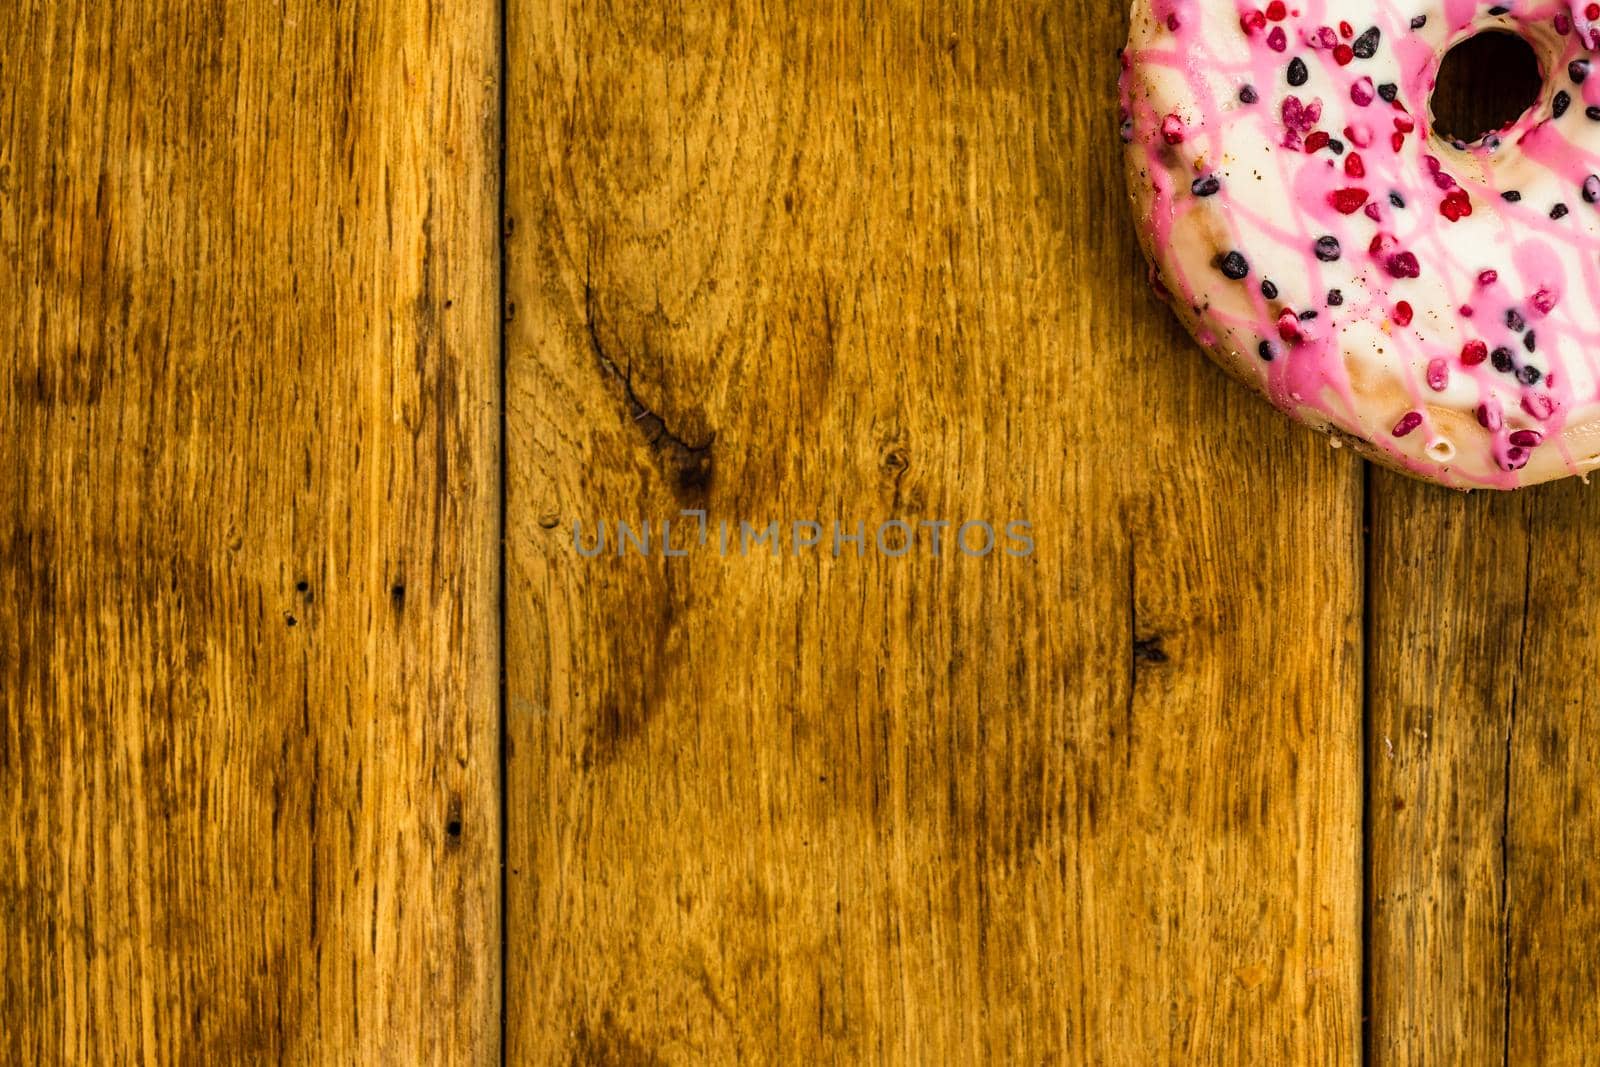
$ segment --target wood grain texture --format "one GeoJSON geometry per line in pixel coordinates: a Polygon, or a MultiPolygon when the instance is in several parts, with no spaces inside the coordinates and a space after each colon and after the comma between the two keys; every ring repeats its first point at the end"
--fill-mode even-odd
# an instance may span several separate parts
{"type": "Polygon", "coordinates": [[[1599,503],[1590,487],[1568,482],[1516,496],[1464,498],[1383,474],[1373,481],[1371,709],[1369,723],[1371,982],[1369,990],[1373,1055],[1376,1062],[1585,1064],[1600,1041],[1593,946],[1600,933],[1593,855],[1600,844],[1600,817],[1591,798],[1600,745],[1592,739],[1594,710],[1600,707],[1600,634],[1591,609],[1600,593],[1599,503]]]}
{"type": "Polygon", "coordinates": [[[1352,1062],[1360,1051],[1361,473],[1357,463],[1277,416],[1206,363],[1148,291],[1124,206],[1113,81],[1127,23],[1120,4],[871,2],[680,4],[514,0],[509,4],[507,672],[508,1050],[510,1062],[1352,1062]],[[727,521],[1031,520],[1038,550],[1028,559],[855,555],[579,557],[572,524],[671,520],[688,507],[727,521]]]}
{"type": "Polygon", "coordinates": [[[465,0],[249,5],[148,0],[117,4],[23,0],[0,7],[0,62],[8,87],[0,117],[0,313],[13,348],[0,387],[0,1021],[0,1061],[11,1063],[485,1062],[496,1054],[499,1026],[496,639],[496,31],[493,7],[465,0]]]}

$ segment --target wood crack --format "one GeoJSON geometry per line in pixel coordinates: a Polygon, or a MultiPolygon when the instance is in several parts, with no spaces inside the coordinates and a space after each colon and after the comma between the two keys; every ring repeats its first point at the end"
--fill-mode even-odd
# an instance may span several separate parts
{"type": "Polygon", "coordinates": [[[586,278],[584,286],[584,323],[591,350],[602,373],[608,380],[618,383],[631,421],[638,427],[676,489],[681,491],[700,492],[708,488],[712,479],[714,432],[701,444],[692,444],[670,427],[664,417],[642,401],[633,384],[631,361],[620,363],[612,357],[602,340],[594,305],[594,291],[586,278]]]}

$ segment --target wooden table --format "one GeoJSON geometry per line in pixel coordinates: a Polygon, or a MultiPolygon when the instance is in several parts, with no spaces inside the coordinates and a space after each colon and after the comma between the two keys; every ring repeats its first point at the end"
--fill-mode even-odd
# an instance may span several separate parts
{"type": "Polygon", "coordinates": [[[0,310],[13,345],[0,390],[0,1063],[960,1063],[1582,1063],[1599,1043],[1596,763],[1600,498],[1576,482],[1511,496],[1460,497],[1372,470],[1276,415],[1205,362],[1146,287],[1124,207],[1114,89],[1123,4],[564,0],[287,0],[273,5],[171,0],[16,0],[0,9],[0,310]],[[718,523],[867,523],[865,548],[718,552],[718,523]],[[572,525],[698,523],[711,538],[679,557],[579,553],[572,525]],[[1029,522],[1031,555],[932,553],[926,522],[1029,522]],[[920,539],[899,558],[869,540],[898,518],[920,539]]]}

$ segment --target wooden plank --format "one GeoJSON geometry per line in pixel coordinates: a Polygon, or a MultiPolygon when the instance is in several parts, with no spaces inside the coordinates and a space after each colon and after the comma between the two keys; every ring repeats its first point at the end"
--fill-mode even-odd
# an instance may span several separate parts
{"type": "Polygon", "coordinates": [[[1371,1005],[1373,1054],[1382,1062],[1585,1063],[1600,1040],[1592,946],[1600,931],[1592,857],[1600,839],[1600,821],[1589,798],[1600,746],[1589,739],[1600,693],[1595,677],[1600,640],[1591,608],[1600,592],[1600,560],[1591,541],[1600,510],[1591,488],[1570,482],[1513,496],[1461,498],[1386,475],[1374,483],[1373,512],[1371,787],[1371,1005]]]}
{"type": "Polygon", "coordinates": [[[0,909],[0,1060],[10,1063],[485,1062],[498,1050],[497,553],[496,30],[493,6],[468,0],[248,5],[151,0],[120,4],[23,0],[0,12],[0,65],[11,88],[0,116],[0,311],[13,352],[0,384],[0,909]]]}
{"type": "Polygon", "coordinates": [[[511,1062],[1052,1062],[1351,1062],[1360,1046],[1361,471],[1356,462],[1282,419],[1208,365],[1146,288],[1124,205],[1113,92],[1123,5],[1072,3],[667,4],[515,0],[509,5],[508,202],[508,1051],[511,1062]],[[1031,522],[1037,550],[1028,558],[932,556],[926,532],[912,555],[718,553],[717,522],[893,520],[1031,522]],[[572,526],[674,520],[684,508],[708,511],[712,537],[682,558],[578,554],[572,526]]]}

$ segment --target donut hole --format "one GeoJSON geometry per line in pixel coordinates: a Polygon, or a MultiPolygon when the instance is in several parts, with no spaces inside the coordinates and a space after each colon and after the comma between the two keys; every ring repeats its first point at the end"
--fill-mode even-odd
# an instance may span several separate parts
{"type": "Polygon", "coordinates": [[[1425,450],[1428,456],[1438,463],[1448,463],[1456,456],[1456,447],[1448,438],[1437,438],[1428,444],[1425,450]]]}
{"type": "Polygon", "coordinates": [[[1541,93],[1543,82],[1534,48],[1523,38],[1507,31],[1488,31],[1464,40],[1449,51],[1443,60],[1431,104],[1434,129],[1448,141],[1467,143],[1479,142],[1485,135],[1506,128],[1535,104],[1541,93]]]}

